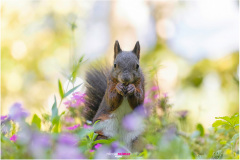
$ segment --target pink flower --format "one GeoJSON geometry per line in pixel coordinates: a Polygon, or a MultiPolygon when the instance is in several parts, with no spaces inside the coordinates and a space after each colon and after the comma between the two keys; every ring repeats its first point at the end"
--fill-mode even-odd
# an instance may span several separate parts
{"type": "Polygon", "coordinates": [[[166,98],[168,97],[168,93],[164,92],[166,93],[163,93],[165,99],[166,98]]]}
{"type": "Polygon", "coordinates": [[[14,133],[14,135],[10,137],[10,140],[14,142],[17,140],[17,137],[14,133]]]}
{"type": "Polygon", "coordinates": [[[76,124],[78,125],[75,125],[71,127],[67,127],[68,130],[74,130],[80,126],[80,124],[76,124]]]}
{"type": "Polygon", "coordinates": [[[99,144],[99,143],[95,145],[96,150],[97,149],[101,147],[102,145],[103,144],[99,144]]]}
{"type": "Polygon", "coordinates": [[[91,129],[92,127],[86,124],[84,124],[83,128],[87,129],[91,129]]]}
{"type": "Polygon", "coordinates": [[[153,91],[155,91],[159,90],[159,87],[158,86],[154,86],[150,89],[153,91]]]}
{"type": "Polygon", "coordinates": [[[85,98],[86,94],[84,92],[83,94],[79,92],[75,92],[74,94],[73,92],[71,99],[63,103],[68,107],[66,108],[71,107],[75,107],[73,108],[78,107],[84,104],[85,102],[85,98]]]}
{"type": "Polygon", "coordinates": [[[71,100],[67,100],[69,101],[65,101],[64,104],[68,106],[72,105],[71,104],[71,100]]]}
{"type": "Polygon", "coordinates": [[[89,152],[94,152],[94,150],[90,150],[89,152]]]}
{"type": "Polygon", "coordinates": [[[84,100],[86,94],[85,93],[81,94],[80,92],[76,92],[74,93],[73,94],[73,98],[79,100],[83,101],[84,102],[85,102],[85,98],[84,100]]]}
{"type": "Polygon", "coordinates": [[[154,94],[154,99],[158,99],[159,97],[159,95],[157,93],[155,96],[154,94]]]}
{"type": "Polygon", "coordinates": [[[145,94],[145,98],[149,96],[150,92],[148,90],[145,94]]]}
{"type": "Polygon", "coordinates": [[[65,121],[71,123],[75,122],[74,121],[74,118],[70,117],[65,117],[65,121]]]}
{"type": "Polygon", "coordinates": [[[144,104],[151,103],[151,99],[150,99],[146,97],[145,96],[144,103],[144,104]]]}

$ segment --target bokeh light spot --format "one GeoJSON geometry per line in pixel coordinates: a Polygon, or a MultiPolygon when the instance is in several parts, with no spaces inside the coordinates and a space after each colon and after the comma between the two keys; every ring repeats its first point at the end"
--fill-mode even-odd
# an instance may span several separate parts
{"type": "Polygon", "coordinates": [[[27,48],[24,42],[22,41],[15,41],[11,47],[11,54],[13,58],[19,60],[17,59],[21,59],[25,57],[27,53],[27,48]]]}

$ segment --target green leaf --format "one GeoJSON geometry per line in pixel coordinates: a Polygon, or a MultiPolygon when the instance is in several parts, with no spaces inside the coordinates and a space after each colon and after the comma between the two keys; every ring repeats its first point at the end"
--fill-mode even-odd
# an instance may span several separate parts
{"type": "Polygon", "coordinates": [[[62,100],[64,97],[64,92],[62,86],[62,84],[60,80],[58,80],[58,83],[59,93],[61,97],[62,100]]]}
{"type": "Polygon", "coordinates": [[[240,124],[235,124],[234,126],[234,130],[235,128],[238,129],[239,125],[240,124]]]}
{"type": "Polygon", "coordinates": [[[93,125],[93,129],[97,123],[101,121],[99,120],[97,120],[93,125]]]}
{"type": "Polygon", "coordinates": [[[85,137],[91,133],[93,132],[90,130],[83,129],[81,130],[76,134],[80,137],[78,138],[83,139],[81,138],[85,137]]]}
{"type": "Polygon", "coordinates": [[[71,24],[71,30],[74,31],[77,27],[76,23],[74,22],[72,23],[71,24]]]}
{"type": "Polygon", "coordinates": [[[83,61],[84,57],[84,56],[85,55],[81,56],[78,62],[79,64],[83,61]]]}
{"type": "Polygon", "coordinates": [[[59,133],[59,124],[57,124],[53,126],[52,131],[54,133],[59,133]]]}
{"type": "Polygon", "coordinates": [[[47,114],[48,113],[43,113],[42,115],[43,121],[50,121],[51,115],[47,114]]]}
{"type": "Polygon", "coordinates": [[[63,111],[60,115],[60,117],[66,113],[66,111],[63,111]]]}
{"type": "Polygon", "coordinates": [[[230,118],[231,117],[225,116],[223,117],[215,117],[215,119],[221,119],[226,121],[230,124],[232,124],[232,122],[230,118]]]}
{"type": "Polygon", "coordinates": [[[91,141],[94,133],[93,131],[89,133],[88,132],[88,136],[91,141]]]}
{"type": "Polygon", "coordinates": [[[224,145],[228,142],[226,140],[222,140],[221,139],[220,144],[224,145]]]}
{"type": "Polygon", "coordinates": [[[12,123],[11,134],[12,135],[16,134],[17,130],[17,128],[16,123],[12,123]]]}
{"type": "Polygon", "coordinates": [[[202,125],[202,124],[199,123],[197,126],[197,130],[200,132],[200,136],[204,136],[204,129],[202,125]]]}
{"type": "Polygon", "coordinates": [[[56,99],[56,96],[54,96],[54,103],[52,107],[52,113],[51,120],[52,122],[54,118],[58,116],[58,111],[56,99]]]}
{"type": "Polygon", "coordinates": [[[92,141],[94,141],[98,135],[97,133],[94,133],[92,139],[92,141]]]}
{"type": "Polygon", "coordinates": [[[84,58],[84,54],[83,56],[81,56],[79,60],[73,64],[73,66],[72,70],[73,70],[70,78],[68,79],[72,82],[75,81],[76,78],[81,64],[84,58]]]}
{"type": "Polygon", "coordinates": [[[61,117],[57,116],[53,118],[52,123],[53,129],[52,127],[52,132],[55,133],[59,133],[59,124],[60,118],[61,117]]]}
{"type": "Polygon", "coordinates": [[[223,125],[229,125],[229,123],[221,120],[219,120],[215,121],[212,125],[212,127],[217,127],[223,125]]]}
{"type": "Polygon", "coordinates": [[[144,158],[145,159],[149,158],[148,157],[148,151],[146,149],[142,149],[144,150],[138,155],[144,158]]]}
{"type": "Polygon", "coordinates": [[[239,113],[235,113],[231,118],[231,122],[233,126],[239,126],[239,113]]]}
{"type": "Polygon", "coordinates": [[[93,142],[93,146],[96,144],[100,143],[103,144],[110,144],[114,141],[116,140],[114,139],[100,139],[102,140],[97,140],[93,142]]]}
{"type": "Polygon", "coordinates": [[[58,124],[59,120],[59,118],[61,117],[57,116],[53,118],[52,123],[53,125],[58,124]]]}
{"type": "Polygon", "coordinates": [[[41,127],[41,120],[35,113],[32,119],[32,123],[30,124],[35,125],[36,125],[40,131],[41,127]]]}
{"type": "Polygon", "coordinates": [[[79,85],[73,88],[66,93],[65,92],[64,97],[66,97],[76,90],[78,87],[82,85],[82,84],[79,85]]]}

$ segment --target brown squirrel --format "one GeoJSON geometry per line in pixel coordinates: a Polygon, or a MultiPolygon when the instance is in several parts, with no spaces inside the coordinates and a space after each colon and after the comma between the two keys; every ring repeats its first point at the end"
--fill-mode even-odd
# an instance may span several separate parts
{"type": "Polygon", "coordinates": [[[125,144],[128,149],[132,151],[138,150],[135,146],[139,144],[138,139],[139,135],[144,131],[144,127],[140,127],[136,130],[132,131],[126,131],[122,126],[122,120],[125,116],[133,111],[137,107],[143,104],[144,100],[145,91],[144,86],[144,76],[139,65],[140,51],[140,45],[138,41],[132,51],[122,51],[117,40],[114,46],[114,64],[111,70],[104,68],[93,68],[88,71],[86,75],[86,106],[84,111],[84,115],[86,119],[92,121],[93,123],[100,119],[100,122],[96,123],[94,130],[98,135],[96,139],[105,139],[113,137],[118,135],[125,144]]]}

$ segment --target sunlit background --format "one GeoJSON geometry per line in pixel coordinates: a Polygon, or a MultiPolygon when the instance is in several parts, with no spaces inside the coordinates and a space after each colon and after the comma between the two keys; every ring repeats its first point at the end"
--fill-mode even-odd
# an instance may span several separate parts
{"type": "MultiPolygon", "coordinates": [[[[24,107],[33,113],[50,112],[54,94],[59,98],[57,82],[59,78],[66,85],[67,81],[66,75],[69,71],[73,62],[83,55],[85,60],[80,70],[76,83],[81,83],[84,78],[84,74],[90,64],[99,60],[105,60],[111,64],[113,59],[113,43],[118,40],[123,50],[132,50],[137,40],[141,42],[141,66],[145,73],[146,79],[146,88],[158,84],[162,93],[167,93],[175,111],[187,109],[189,113],[189,120],[202,123],[209,128],[217,116],[231,115],[238,111],[239,101],[239,77],[238,73],[239,63],[239,30],[238,9],[239,5],[237,0],[205,1],[206,0],[186,1],[165,0],[157,1],[145,1],[141,0],[135,1],[89,1],[67,0],[45,1],[27,1],[3,0],[1,10],[1,115],[7,114],[9,107],[15,102],[23,103],[24,107]]],[[[63,104],[60,109],[66,109],[63,104]]],[[[83,87],[79,90],[84,91],[83,87]]]]}

